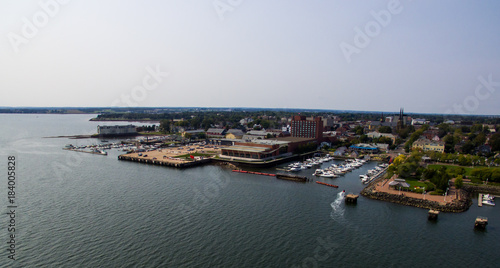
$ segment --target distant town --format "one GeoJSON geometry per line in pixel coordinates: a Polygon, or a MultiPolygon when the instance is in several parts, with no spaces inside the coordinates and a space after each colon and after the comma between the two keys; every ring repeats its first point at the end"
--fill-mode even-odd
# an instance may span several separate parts
{"type": "MultiPolygon", "coordinates": [[[[59,109],[29,110],[25,113],[96,113],[92,121],[129,121],[129,125],[99,125],[94,137],[102,139],[138,136],[143,138],[111,145],[127,151],[119,159],[181,168],[211,162],[232,165],[234,169],[277,166],[288,162],[299,161],[284,171],[293,172],[310,166],[322,157],[356,161],[347,166],[362,165],[360,161],[377,160],[390,164],[374,176],[367,174],[362,179],[369,184],[361,194],[372,198],[454,212],[465,211],[470,205],[470,192],[480,192],[500,194],[500,182],[500,116],[439,115],[433,114],[406,114],[403,108],[395,112],[367,112],[231,108],[73,108],[59,109]],[[439,202],[431,196],[451,196],[439,202]],[[401,198],[401,189],[406,199],[401,198]]],[[[337,173],[327,170],[331,177],[335,177],[337,173]]],[[[314,175],[321,175],[324,170],[317,170],[314,175]]],[[[76,150],[80,149],[71,147],[65,149],[76,150]]],[[[112,146],[105,144],[98,146],[112,146]]]]}

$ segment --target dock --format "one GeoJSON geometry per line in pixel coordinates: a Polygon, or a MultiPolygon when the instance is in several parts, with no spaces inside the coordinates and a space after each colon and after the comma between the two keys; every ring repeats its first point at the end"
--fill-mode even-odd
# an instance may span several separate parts
{"type": "Polygon", "coordinates": [[[428,215],[428,220],[437,220],[439,213],[439,211],[435,210],[431,210],[433,209],[429,210],[428,215]]]}
{"type": "Polygon", "coordinates": [[[232,172],[243,173],[249,174],[260,175],[276,177],[276,174],[266,173],[258,172],[248,171],[236,169],[234,170],[232,170],[232,172]]]}
{"type": "Polygon", "coordinates": [[[356,204],[357,202],[357,198],[358,200],[359,195],[351,194],[347,194],[345,197],[345,202],[348,203],[356,204]]]}
{"type": "Polygon", "coordinates": [[[277,175],[276,173],[276,178],[284,180],[289,180],[299,182],[307,182],[308,180],[308,178],[304,176],[295,175],[291,174],[287,174],[279,173],[277,175]]]}
{"type": "Polygon", "coordinates": [[[485,229],[487,224],[488,224],[488,219],[486,217],[482,217],[481,216],[477,217],[475,221],[475,225],[474,227],[478,229],[485,229]]]}
{"type": "Polygon", "coordinates": [[[482,200],[483,194],[479,193],[478,196],[478,207],[482,207],[483,203],[482,205],[482,200]]]}
{"type": "Polygon", "coordinates": [[[200,160],[190,161],[180,161],[178,162],[166,161],[158,159],[153,160],[151,159],[146,158],[134,157],[123,155],[118,156],[119,161],[120,160],[130,161],[135,162],[156,165],[165,166],[179,168],[185,168],[204,164],[209,163],[211,163],[212,159],[208,158],[200,160]]]}

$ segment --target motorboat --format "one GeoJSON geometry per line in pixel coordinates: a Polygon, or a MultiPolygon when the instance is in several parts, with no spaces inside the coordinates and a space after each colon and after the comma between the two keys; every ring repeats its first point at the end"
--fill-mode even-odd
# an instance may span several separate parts
{"type": "Polygon", "coordinates": [[[494,200],[494,196],[493,196],[489,194],[483,194],[483,200],[487,200],[492,201],[494,200]]]}
{"type": "Polygon", "coordinates": [[[320,175],[322,177],[331,178],[335,178],[336,176],[336,175],[332,173],[327,171],[320,175]]]}
{"type": "Polygon", "coordinates": [[[313,175],[318,176],[322,175],[324,172],[322,169],[316,169],[313,175]]]}
{"type": "Polygon", "coordinates": [[[495,203],[491,200],[483,200],[482,203],[484,205],[495,206],[495,203]]]}

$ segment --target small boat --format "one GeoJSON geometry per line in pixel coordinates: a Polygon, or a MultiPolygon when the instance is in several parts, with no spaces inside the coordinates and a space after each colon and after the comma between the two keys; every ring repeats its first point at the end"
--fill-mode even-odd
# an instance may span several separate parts
{"type": "Polygon", "coordinates": [[[495,203],[493,201],[489,200],[483,200],[482,203],[484,205],[495,206],[495,203]]]}
{"type": "Polygon", "coordinates": [[[493,196],[489,194],[483,194],[483,200],[487,200],[492,201],[494,200],[494,196],[493,196]]]}
{"type": "Polygon", "coordinates": [[[336,176],[336,175],[330,172],[325,172],[319,176],[322,176],[320,177],[331,178],[335,178],[336,176]]]}

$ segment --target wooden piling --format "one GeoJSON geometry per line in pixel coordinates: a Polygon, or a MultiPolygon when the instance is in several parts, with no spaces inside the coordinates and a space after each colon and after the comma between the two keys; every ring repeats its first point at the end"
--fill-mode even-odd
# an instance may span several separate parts
{"type": "Polygon", "coordinates": [[[437,220],[439,213],[439,211],[435,210],[431,210],[433,209],[429,210],[428,215],[428,220],[437,220]]]}
{"type": "Polygon", "coordinates": [[[356,204],[357,202],[357,198],[358,200],[359,195],[351,194],[347,194],[345,197],[345,202],[347,203],[356,204]]]}

